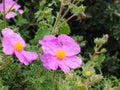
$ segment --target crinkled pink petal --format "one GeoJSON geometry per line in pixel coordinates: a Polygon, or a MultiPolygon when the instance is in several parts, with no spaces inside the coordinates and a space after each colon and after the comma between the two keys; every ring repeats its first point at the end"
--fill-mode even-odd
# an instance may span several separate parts
{"type": "Polygon", "coordinates": [[[75,69],[79,67],[80,67],[80,66],[82,63],[82,61],[79,57],[75,56],[70,56],[72,57],[67,57],[63,60],[62,61],[65,65],[71,68],[75,69]]]}
{"type": "MultiPolygon", "coordinates": [[[[6,19],[11,19],[11,18],[14,18],[16,15],[15,13],[11,12],[13,9],[17,11],[21,14],[24,12],[22,10],[20,10],[20,7],[21,7],[17,2],[14,1],[14,0],[5,0],[5,11],[7,14],[6,14],[6,19]],[[9,10],[11,8],[11,10],[9,10]],[[8,12],[8,11],[10,11],[8,12]],[[11,7],[12,7],[12,8],[11,7]]],[[[2,13],[4,10],[3,10],[3,2],[0,4],[0,10],[2,13]]]]}
{"type": "Polygon", "coordinates": [[[16,10],[17,12],[21,6],[18,4],[16,2],[12,8],[16,10]]]}
{"type": "Polygon", "coordinates": [[[1,3],[0,5],[0,11],[2,11],[2,7],[3,7],[1,3]]]}
{"type": "Polygon", "coordinates": [[[47,41],[51,41],[56,39],[56,37],[52,35],[46,35],[48,36],[44,36],[42,40],[39,40],[39,42],[41,45],[43,40],[44,42],[47,41]]]}
{"type": "Polygon", "coordinates": [[[29,65],[29,61],[27,60],[26,59],[20,52],[15,51],[15,54],[20,62],[26,65],[29,65]]]}
{"type": "Polygon", "coordinates": [[[7,18],[5,19],[10,19],[15,17],[16,15],[16,13],[12,12],[8,12],[5,17],[7,18]]]}
{"type": "Polygon", "coordinates": [[[59,67],[61,68],[64,73],[69,73],[70,70],[68,66],[67,66],[63,63],[59,63],[59,67]]]}
{"type": "Polygon", "coordinates": [[[36,52],[32,52],[24,51],[24,50],[20,52],[24,57],[26,60],[27,61],[30,63],[31,62],[37,59],[38,55],[36,52]]]}
{"type": "Polygon", "coordinates": [[[24,11],[20,9],[17,11],[21,14],[23,14],[24,11]]]}
{"type": "Polygon", "coordinates": [[[4,37],[2,41],[3,51],[6,55],[12,55],[14,52],[13,48],[9,39],[10,38],[4,37]]]}
{"type": "Polygon", "coordinates": [[[9,28],[6,28],[2,30],[2,33],[3,37],[13,35],[14,34],[13,30],[9,28]]]}
{"type": "Polygon", "coordinates": [[[53,70],[57,70],[58,66],[58,64],[57,60],[54,56],[47,54],[43,54],[41,57],[41,61],[42,61],[45,68],[49,70],[52,69],[53,70]]]}
{"type": "Polygon", "coordinates": [[[24,48],[26,45],[26,43],[25,42],[19,34],[13,32],[13,30],[9,28],[6,28],[2,30],[3,37],[7,37],[11,39],[9,39],[12,45],[14,46],[16,42],[21,42],[23,45],[24,48]]]}
{"type": "Polygon", "coordinates": [[[43,46],[41,47],[45,54],[48,54],[55,55],[57,50],[60,48],[60,44],[58,42],[57,38],[51,35],[47,35],[49,36],[46,36],[42,39],[44,40],[39,40],[39,43],[43,46]]]}
{"type": "Polygon", "coordinates": [[[70,56],[75,55],[79,53],[80,53],[80,48],[78,44],[70,37],[64,34],[62,34],[58,36],[59,43],[62,43],[62,46],[63,50],[67,51],[66,52],[66,56],[70,56]]]}
{"type": "Polygon", "coordinates": [[[52,42],[51,45],[49,42],[48,45],[44,46],[41,47],[45,55],[46,54],[50,54],[55,56],[57,51],[59,48],[60,47],[55,47],[52,42]]]}

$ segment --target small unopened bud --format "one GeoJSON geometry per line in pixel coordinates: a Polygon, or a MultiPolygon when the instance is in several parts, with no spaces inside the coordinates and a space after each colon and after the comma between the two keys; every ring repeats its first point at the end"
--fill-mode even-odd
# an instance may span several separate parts
{"type": "Polygon", "coordinates": [[[104,48],[102,49],[101,49],[100,53],[104,53],[108,51],[104,48]]]}
{"type": "Polygon", "coordinates": [[[109,38],[108,34],[104,34],[103,37],[108,39],[109,38]]]}
{"type": "Polygon", "coordinates": [[[89,77],[92,76],[95,71],[96,70],[92,69],[94,68],[89,66],[87,67],[83,70],[83,74],[85,77],[89,77]]]}
{"type": "Polygon", "coordinates": [[[84,74],[86,77],[90,77],[92,74],[93,73],[89,71],[85,71],[84,74]]]}
{"type": "Polygon", "coordinates": [[[94,75],[91,77],[91,81],[95,83],[96,83],[100,82],[103,77],[102,75],[94,75]]]}
{"type": "Polygon", "coordinates": [[[95,40],[94,38],[94,43],[98,45],[102,44],[101,43],[101,39],[100,38],[96,38],[95,40]]]}
{"type": "Polygon", "coordinates": [[[104,34],[106,35],[103,35],[102,42],[103,44],[107,42],[109,37],[108,34],[104,34]]]}

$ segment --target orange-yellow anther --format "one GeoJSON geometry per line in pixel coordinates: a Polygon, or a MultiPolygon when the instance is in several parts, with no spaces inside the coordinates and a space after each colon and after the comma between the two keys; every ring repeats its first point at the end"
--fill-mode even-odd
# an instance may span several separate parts
{"type": "Polygon", "coordinates": [[[14,49],[17,51],[19,51],[23,50],[23,44],[20,42],[16,42],[14,46],[14,49]]]}
{"type": "Polygon", "coordinates": [[[56,57],[61,60],[65,58],[66,54],[67,53],[63,50],[61,49],[56,52],[56,57]]]}

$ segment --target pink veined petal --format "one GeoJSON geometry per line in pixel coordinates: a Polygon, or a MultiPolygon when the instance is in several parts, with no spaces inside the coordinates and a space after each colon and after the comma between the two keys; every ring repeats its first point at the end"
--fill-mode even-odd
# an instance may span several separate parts
{"type": "Polygon", "coordinates": [[[29,61],[27,61],[25,57],[19,52],[15,51],[15,54],[20,62],[26,65],[29,65],[29,61]]]}
{"type": "Polygon", "coordinates": [[[25,42],[19,34],[13,32],[13,30],[9,28],[6,28],[2,30],[2,34],[4,37],[8,37],[12,45],[13,46],[14,46],[16,42],[21,42],[23,45],[24,48],[26,45],[26,43],[25,42]]]}
{"type": "Polygon", "coordinates": [[[14,51],[9,39],[5,37],[4,37],[2,41],[3,51],[6,55],[11,55],[15,52],[14,51]]]}
{"type": "Polygon", "coordinates": [[[43,54],[41,57],[41,61],[42,61],[45,68],[49,70],[52,69],[53,70],[57,70],[58,66],[58,63],[55,57],[48,54],[43,54]]]}
{"type": "Polygon", "coordinates": [[[12,12],[8,12],[5,17],[7,18],[5,19],[10,19],[15,17],[16,15],[16,13],[12,12]]]}
{"type": "Polygon", "coordinates": [[[79,67],[81,67],[79,66],[83,63],[82,62],[81,58],[80,58],[76,56],[72,56],[70,57],[66,57],[63,61],[65,65],[71,68],[75,69],[79,67]]]}
{"type": "Polygon", "coordinates": [[[18,4],[14,2],[15,3],[13,7],[13,10],[14,8],[17,12],[21,6],[18,4]]]}
{"type": "Polygon", "coordinates": [[[50,54],[55,56],[58,49],[62,48],[61,47],[56,37],[52,35],[47,35],[49,36],[46,36],[42,39],[44,40],[39,40],[39,44],[43,45],[42,46],[42,50],[43,50],[45,54],[50,54]]]}
{"type": "Polygon", "coordinates": [[[58,36],[59,43],[63,43],[61,44],[63,49],[64,50],[66,51],[66,56],[72,56],[77,54],[80,53],[80,47],[71,37],[64,34],[62,34],[58,36]]]}
{"type": "Polygon", "coordinates": [[[57,51],[59,48],[59,46],[52,45],[54,44],[52,43],[50,44],[49,42],[48,45],[44,45],[41,47],[45,55],[46,54],[50,54],[54,56],[55,56],[57,51]]]}
{"type": "Polygon", "coordinates": [[[23,14],[24,11],[20,9],[17,11],[21,14],[23,14]]]}
{"type": "Polygon", "coordinates": [[[2,9],[3,5],[1,3],[0,5],[0,11],[4,11],[2,9]]]}
{"type": "Polygon", "coordinates": [[[69,73],[70,70],[68,66],[67,66],[62,62],[60,63],[59,64],[60,69],[61,68],[64,73],[69,73]]]}
{"type": "Polygon", "coordinates": [[[21,42],[23,45],[24,48],[26,45],[25,41],[24,41],[20,35],[16,33],[14,33],[11,37],[12,41],[11,39],[11,43],[14,45],[16,42],[21,42]]]}
{"type": "Polygon", "coordinates": [[[38,55],[36,52],[32,52],[24,51],[25,50],[21,51],[21,53],[24,57],[29,63],[37,59],[38,55]]]}
{"type": "Polygon", "coordinates": [[[44,41],[44,39],[41,43],[42,45],[42,49],[46,55],[47,54],[55,55],[57,50],[60,48],[60,44],[58,42],[56,38],[55,40],[49,41],[44,41]]]}
{"type": "Polygon", "coordinates": [[[2,34],[4,37],[9,35],[13,35],[14,34],[13,30],[9,28],[6,28],[2,30],[2,34]]]}
{"type": "Polygon", "coordinates": [[[44,36],[42,40],[39,40],[39,44],[42,44],[42,42],[51,41],[56,39],[56,37],[52,35],[46,35],[48,36],[44,36]]]}

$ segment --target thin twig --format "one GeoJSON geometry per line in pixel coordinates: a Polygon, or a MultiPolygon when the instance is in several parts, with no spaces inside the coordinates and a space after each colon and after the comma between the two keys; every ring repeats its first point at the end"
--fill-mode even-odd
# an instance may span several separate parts
{"type": "Polygon", "coordinates": [[[3,0],[3,28],[7,27],[6,26],[6,22],[5,15],[6,17],[5,9],[6,5],[5,4],[5,0],[3,0]]]}
{"type": "Polygon", "coordinates": [[[98,52],[99,50],[102,46],[101,44],[99,47],[98,46],[94,53],[92,57],[91,56],[91,60],[94,60],[94,58],[98,52]]]}
{"type": "Polygon", "coordinates": [[[58,30],[58,29],[71,19],[77,15],[75,15],[74,14],[70,16],[67,20],[62,23],[57,27],[53,30],[55,31],[51,33],[54,34],[59,31],[58,30]]]}
{"type": "Polygon", "coordinates": [[[62,11],[64,6],[62,1],[61,0],[61,5],[59,11],[59,15],[57,17],[53,27],[53,30],[52,35],[56,27],[57,23],[59,20],[61,16],[62,11]]]}
{"type": "MultiPolygon", "coordinates": [[[[63,19],[65,16],[66,16],[70,9],[69,10],[69,6],[62,16],[63,19]]],[[[71,2],[71,0],[70,1],[70,2],[74,4],[76,0],[74,0],[71,2]]]]}
{"type": "Polygon", "coordinates": [[[65,21],[56,28],[58,29],[62,26],[67,22],[72,19],[72,18],[76,16],[75,14],[72,15],[65,21]]]}
{"type": "Polygon", "coordinates": [[[2,70],[10,61],[12,57],[13,56],[9,56],[7,60],[0,66],[0,70],[2,70]]]}

